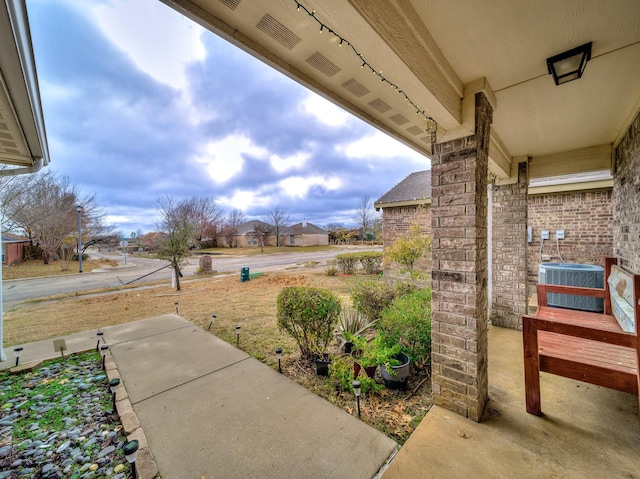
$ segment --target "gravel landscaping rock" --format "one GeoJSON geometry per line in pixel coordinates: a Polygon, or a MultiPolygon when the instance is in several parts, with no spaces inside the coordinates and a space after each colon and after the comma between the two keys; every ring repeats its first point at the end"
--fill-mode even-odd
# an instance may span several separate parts
{"type": "Polygon", "coordinates": [[[100,356],[93,352],[47,362],[38,370],[20,375],[0,374],[0,479],[9,479],[30,477],[53,478],[82,478],[99,477],[124,479],[131,476],[131,469],[122,452],[122,447],[126,440],[117,413],[113,410],[112,399],[107,380],[101,366],[100,356]]]}

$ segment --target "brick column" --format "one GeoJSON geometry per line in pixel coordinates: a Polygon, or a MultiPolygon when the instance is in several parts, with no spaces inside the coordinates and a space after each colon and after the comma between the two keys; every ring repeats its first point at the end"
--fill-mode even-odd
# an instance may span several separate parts
{"type": "Polygon", "coordinates": [[[518,166],[518,176],[517,183],[504,185],[497,185],[493,187],[493,223],[492,256],[493,265],[492,276],[492,290],[491,321],[494,325],[521,330],[521,317],[526,312],[527,296],[527,194],[528,187],[527,163],[522,161],[518,166]]]}
{"type": "Polygon", "coordinates": [[[480,421],[488,396],[487,353],[487,180],[489,134],[492,117],[492,108],[483,93],[476,93],[475,98],[475,135],[435,145],[432,161],[432,216],[433,236],[432,259],[433,263],[432,280],[432,387],[435,403],[470,419],[480,421]]]}

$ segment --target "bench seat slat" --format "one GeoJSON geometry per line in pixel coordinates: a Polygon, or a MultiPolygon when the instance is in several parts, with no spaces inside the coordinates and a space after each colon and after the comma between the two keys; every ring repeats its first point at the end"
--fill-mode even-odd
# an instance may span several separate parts
{"type": "Polygon", "coordinates": [[[594,341],[586,340],[569,336],[540,331],[539,336],[539,356],[547,356],[579,362],[589,365],[602,367],[618,372],[631,374],[635,377],[637,372],[635,349],[594,341]]]}

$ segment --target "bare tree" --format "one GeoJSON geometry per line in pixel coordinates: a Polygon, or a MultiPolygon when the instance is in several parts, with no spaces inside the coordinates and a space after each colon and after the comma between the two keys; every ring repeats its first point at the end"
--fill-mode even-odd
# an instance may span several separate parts
{"type": "Polygon", "coordinates": [[[283,239],[284,233],[290,222],[290,217],[286,209],[280,207],[276,207],[271,210],[265,215],[265,222],[271,224],[273,229],[272,232],[276,239],[276,246],[281,246],[283,243],[283,239]]]}
{"type": "MultiPolygon", "coordinates": [[[[31,175],[26,175],[6,176],[0,177],[0,229],[4,232],[10,232],[16,230],[21,229],[21,225],[11,214],[20,207],[20,203],[24,195],[28,193],[37,175],[31,175]]],[[[10,169],[8,165],[1,165],[0,170],[10,169]]]]}
{"type": "Polygon", "coordinates": [[[372,201],[368,195],[363,195],[357,208],[354,214],[353,219],[360,230],[360,234],[361,240],[364,240],[367,233],[372,227],[375,219],[378,216],[375,212],[372,201]]]}
{"type": "Polygon", "coordinates": [[[198,226],[192,219],[189,214],[189,200],[179,201],[169,195],[158,200],[160,212],[160,222],[157,229],[165,234],[159,242],[157,253],[158,257],[166,259],[170,262],[170,266],[175,274],[177,291],[181,289],[180,283],[181,267],[186,263],[186,259],[189,255],[190,247],[193,243],[193,238],[198,226]]]}
{"type": "Polygon", "coordinates": [[[272,229],[270,226],[261,224],[262,223],[256,223],[253,228],[256,239],[261,248],[261,252],[264,252],[264,247],[268,242],[269,237],[272,233],[272,229]]]}
{"type": "Polygon", "coordinates": [[[228,215],[223,226],[222,233],[225,239],[226,243],[228,247],[235,247],[235,236],[238,230],[238,226],[246,221],[246,215],[242,211],[238,209],[234,209],[228,215]]]}
{"type": "Polygon", "coordinates": [[[212,199],[208,197],[193,197],[180,203],[181,214],[185,216],[195,229],[194,234],[194,241],[197,246],[201,247],[203,240],[213,233],[215,234],[218,225],[223,223],[224,211],[222,207],[212,199]]]}

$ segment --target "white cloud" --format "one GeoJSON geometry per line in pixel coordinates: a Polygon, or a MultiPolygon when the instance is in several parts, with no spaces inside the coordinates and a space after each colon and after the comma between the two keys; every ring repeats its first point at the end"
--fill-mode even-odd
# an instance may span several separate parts
{"type": "Polygon", "coordinates": [[[114,0],[109,4],[103,3],[94,7],[93,11],[99,26],[111,41],[130,56],[138,67],[159,81],[170,85],[181,90],[186,86],[185,67],[189,62],[204,59],[206,52],[200,38],[203,28],[157,0],[114,0]]]}
{"type": "Polygon", "coordinates": [[[340,178],[330,177],[313,176],[308,178],[298,177],[290,177],[280,181],[279,185],[288,196],[303,198],[312,186],[322,186],[328,190],[335,190],[339,188],[341,184],[340,178]]]}
{"type": "Polygon", "coordinates": [[[410,158],[414,163],[424,163],[426,168],[430,163],[430,160],[425,156],[419,153],[389,136],[379,131],[376,131],[371,135],[345,145],[336,146],[337,151],[341,152],[350,158],[363,159],[382,159],[386,160],[396,157],[410,158]]]}
{"type": "Polygon", "coordinates": [[[253,145],[251,139],[241,135],[231,135],[220,141],[209,143],[206,148],[206,152],[204,156],[195,157],[196,161],[207,165],[206,168],[211,178],[218,183],[224,183],[242,171],[244,162],[243,155],[246,154],[259,157],[266,157],[267,153],[264,149],[253,145]]]}
{"type": "Polygon", "coordinates": [[[304,165],[304,163],[308,160],[310,155],[307,153],[299,153],[286,157],[282,157],[276,154],[271,155],[270,160],[273,167],[279,172],[283,172],[289,169],[304,165]]]}
{"type": "Polygon", "coordinates": [[[327,100],[314,93],[310,93],[309,95],[301,104],[303,110],[312,115],[319,121],[327,125],[336,127],[346,125],[348,121],[353,117],[350,114],[327,100]]]}

